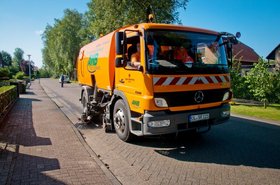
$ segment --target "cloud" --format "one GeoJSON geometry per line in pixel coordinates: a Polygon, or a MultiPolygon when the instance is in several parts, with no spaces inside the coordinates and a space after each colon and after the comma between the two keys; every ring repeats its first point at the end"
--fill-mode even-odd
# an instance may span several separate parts
{"type": "Polygon", "coordinates": [[[44,31],[42,30],[36,30],[35,33],[37,35],[42,35],[44,31]]]}

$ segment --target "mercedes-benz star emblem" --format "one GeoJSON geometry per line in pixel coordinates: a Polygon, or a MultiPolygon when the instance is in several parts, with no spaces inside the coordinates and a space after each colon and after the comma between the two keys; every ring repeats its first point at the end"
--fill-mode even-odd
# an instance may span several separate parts
{"type": "Polygon", "coordinates": [[[204,97],[204,95],[202,91],[197,91],[194,96],[194,98],[195,102],[200,103],[203,101],[204,97]]]}

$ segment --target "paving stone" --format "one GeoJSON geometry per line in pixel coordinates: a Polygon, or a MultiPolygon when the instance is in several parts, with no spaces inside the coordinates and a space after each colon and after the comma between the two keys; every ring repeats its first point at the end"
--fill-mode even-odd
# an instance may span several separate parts
{"type": "Polygon", "coordinates": [[[1,149],[0,156],[0,184],[83,184],[85,178],[88,178],[88,183],[96,181],[106,184],[113,184],[109,177],[103,172],[98,164],[90,155],[77,135],[73,130],[72,124],[52,101],[46,95],[36,80],[27,92],[27,94],[21,95],[19,100],[16,103],[1,125],[0,132],[0,145],[1,149]],[[81,176],[79,175],[81,170],[87,171],[81,176]],[[97,171],[99,173],[92,174],[97,171]]]}

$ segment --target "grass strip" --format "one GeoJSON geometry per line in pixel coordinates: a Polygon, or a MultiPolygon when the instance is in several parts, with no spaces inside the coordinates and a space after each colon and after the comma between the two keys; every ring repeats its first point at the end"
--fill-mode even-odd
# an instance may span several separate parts
{"type": "Polygon", "coordinates": [[[231,105],[231,112],[237,114],[247,116],[264,119],[269,120],[280,121],[280,104],[273,104],[269,105],[266,109],[261,105],[252,105],[236,104],[236,103],[231,105]]]}

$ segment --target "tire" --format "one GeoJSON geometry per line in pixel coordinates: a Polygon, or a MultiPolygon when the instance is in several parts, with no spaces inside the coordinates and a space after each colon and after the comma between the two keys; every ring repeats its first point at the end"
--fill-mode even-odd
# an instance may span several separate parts
{"type": "Polygon", "coordinates": [[[82,99],[81,103],[82,103],[83,110],[84,111],[82,112],[87,114],[88,109],[87,104],[88,103],[88,99],[86,95],[86,92],[83,92],[82,99]]]}
{"type": "Polygon", "coordinates": [[[82,116],[82,121],[86,123],[90,122],[89,121],[88,119],[87,121],[88,115],[89,117],[88,105],[87,106],[88,102],[88,97],[86,92],[84,91],[82,95],[82,97],[81,101],[83,109],[82,116]]]}
{"type": "Polygon", "coordinates": [[[133,136],[131,132],[130,133],[129,124],[128,109],[122,99],[119,99],[115,104],[113,114],[113,119],[114,127],[119,138],[124,141],[127,142],[133,140],[133,136]]]}

